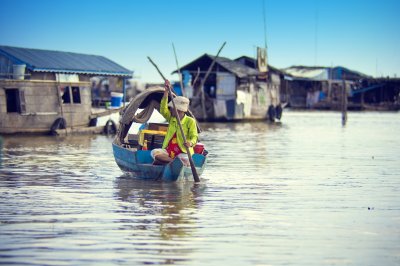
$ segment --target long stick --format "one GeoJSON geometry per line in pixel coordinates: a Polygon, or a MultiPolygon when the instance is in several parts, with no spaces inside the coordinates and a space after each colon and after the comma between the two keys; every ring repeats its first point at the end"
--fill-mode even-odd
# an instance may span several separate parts
{"type": "Polygon", "coordinates": [[[193,82],[192,81],[193,87],[194,87],[199,77],[200,73],[200,67],[198,67],[196,75],[193,82]]]}
{"type": "Polygon", "coordinates": [[[342,87],[343,85],[342,92],[342,104],[341,108],[342,114],[342,125],[345,126],[347,121],[347,95],[346,84],[345,77],[342,77],[342,87]]]}
{"type": "Polygon", "coordinates": [[[206,111],[205,108],[205,100],[204,89],[204,85],[219,55],[226,43],[225,41],[214,58],[205,75],[203,79],[202,80],[200,88],[201,92],[201,100],[203,115],[203,119],[206,119],[207,117],[206,111]]]}
{"type": "MultiPolygon", "coordinates": [[[[186,148],[188,157],[190,164],[193,176],[195,182],[200,182],[200,180],[195,167],[194,162],[192,158],[191,153],[189,148],[186,148]]],[[[184,133],[183,129],[179,115],[176,115],[176,116],[180,130],[182,136],[184,141],[185,144],[186,142],[186,137],[184,133]]],[[[148,57],[149,60],[153,65],[156,69],[160,75],[163,79],[165,81],[167,80],[159,69],[157,65],[152,61],[150,57],[148,57]]],[[[178,114],[177,111],[173,97],[171,90],[168,90],[169,96],[171,99],[173,106],[173,107],[175,114],[178,114]]]]}
{"type": "Polygon", "coordinates": [[[186,93],[183,85],[183,79],[178,62],[177,56],[174,44],[173,42],[172,45],[174,53],[176,64],[178,71],[178,72],[180,79],[180,84],[182,92],[182,95],[186,97],[186,93]]]}
{"type": "MultiPolygon", "coordinates": [[[[64,120],[65,118],[64,119],[63,104],[62,99],[59,89],[60,91],[60,81],[58,81],[57,84],[56,89],[57,87],[58,102],[60,106],[60,110],[61,116],[64,120]]],[[[68,134],[68,130],[65,130],[66,134],[67,136],[68,134]]]]}

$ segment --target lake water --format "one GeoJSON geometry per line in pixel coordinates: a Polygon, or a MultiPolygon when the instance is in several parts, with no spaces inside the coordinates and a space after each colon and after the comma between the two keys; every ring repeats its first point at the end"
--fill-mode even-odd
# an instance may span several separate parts
{"type": "Polygon", "coordinates": [[[349,113],[347,126],[342,127],[340,114],[333,112],[294,112],[286,111],[281,124],[256,123],[216,123],[202,124],[204,131],[201,136],[210,153],[207,167],[202,176],[202,182],[165,183],[136,180],[123,175],[113,160],[111,144],[112,138],[104,136],[46,137],[5,137],[0,172],[0,264],[13,265],[132,265],[155,264],[200,265],[400,265],[400,113],[349,113]]]}

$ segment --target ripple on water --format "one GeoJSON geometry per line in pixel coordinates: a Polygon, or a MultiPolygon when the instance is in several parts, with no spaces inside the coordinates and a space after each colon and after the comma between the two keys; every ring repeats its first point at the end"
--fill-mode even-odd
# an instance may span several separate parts
{"type": "Polygon", "coordinates": [[[349,113],[348,124],[342,128],[340,114],[332,112],[285,112],[282,124],[273,125],[262,122],[248,123],[204,123],[201,140],[209,150],[209,162],[200,185],[189,182],[176,184],[135,180],[123,174],[116,165],[112,155],[111,138],[103,136],[84,136],[60,138],[48,137],[6,137],[2,156],[3,162],[0,174],[0,264],[60,265],[65,264],[107,264],[130,265],[135,264],[226,265],[268,265],[287,264],[320,265],[324,264],[383,265],[397,265],[400,258],[399,224],[400,220],[399,188],[400,156],[398,152],[400,124],[398,113],[349,113]]]}

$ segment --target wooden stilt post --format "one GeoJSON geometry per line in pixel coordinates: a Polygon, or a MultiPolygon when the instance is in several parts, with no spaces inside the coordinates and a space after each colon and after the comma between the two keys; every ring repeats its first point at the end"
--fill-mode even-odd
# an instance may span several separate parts
{"type": "Polygon", "coordinates": [[[360,98],[361,108],[360,106],[361,110],[364,110],[365,99],[364,98],[364,92],[362,92],[360,97],[361,99],[360,98]]]}
{"type": "Polygon", "coordinates": [[[346,82],[344,78],[343,77],[342,94],[342,124],[343,126],[346,125],[347,119],[347,104],[348,106],[347,97],[346,82]]]}

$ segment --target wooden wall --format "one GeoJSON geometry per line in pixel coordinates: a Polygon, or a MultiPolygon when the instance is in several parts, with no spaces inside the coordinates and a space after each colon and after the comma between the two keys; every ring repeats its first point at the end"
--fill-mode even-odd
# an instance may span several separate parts
{"type": "Polygon", "coordinates": [[[0,80],[0,133],[29,132],[38,132],[49,131],[55,120],[60,117],[64,117],[68,126],[83,126],[89,124],[89,116],[91,112],[91,98],[90,83],[59,83],[51,81],[7,80],[0,80]],[[25,112],[17,113],[7,113],[6,94],[6,89],[18,89],[23,92],[25,100],[25,112]],[[62,86],[76,86],[80,88],[80,92],[81,104],[73,104],[69,103],[63,104],[61,109],[58,91],[62,86]]]}

